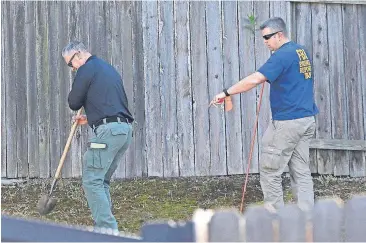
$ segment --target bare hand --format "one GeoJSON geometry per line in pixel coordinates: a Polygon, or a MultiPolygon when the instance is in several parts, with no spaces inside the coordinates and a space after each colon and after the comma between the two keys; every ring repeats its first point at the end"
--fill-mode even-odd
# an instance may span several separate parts
{"type": "Polygon", "coordinates": [[[78,115],[74,116],[73,115],[72,120],[73,124],[76,120],[78,123],[78,125],[83,125],[87,124],[88,120],[87,122],[87,116],[85,115],[81,115],[77,116],[78,115]]]}
{"type": "Polygon", "coordinates": [[[224,92],[220,92],[222,93],[217,94],[210,103],[209,106],[214,105],[216,108],[216,105],[221,104],[223,104],[224,100],[226,96],[224,92]]]}

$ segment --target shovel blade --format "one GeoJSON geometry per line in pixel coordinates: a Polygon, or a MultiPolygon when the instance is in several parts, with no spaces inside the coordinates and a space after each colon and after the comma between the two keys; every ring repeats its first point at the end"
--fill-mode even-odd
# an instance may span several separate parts
{"type": "Polygon", "coordinates": [[[42,195],[39,200],[37,205],[37,209],[38,211],[41,215],[45,215],[51,212],[54,208],[56,204],[56,199],[54,198],[50,198],[49,195],[42,195]]]}

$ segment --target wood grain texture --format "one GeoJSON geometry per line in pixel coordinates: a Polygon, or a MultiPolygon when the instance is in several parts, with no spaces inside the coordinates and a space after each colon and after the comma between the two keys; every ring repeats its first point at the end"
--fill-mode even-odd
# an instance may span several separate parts
{"type": "MultiPolygon", "coordinates": [[[[65,147],[71,128],[71,124],[72,112],[69,107],[68,102],[68,95],[71,89],[72,79],[72,73],[70,69],[64,61],[60,63],[60,73],[58,74],[59,82],[63,85],[60,88],[60,106],[59,111],[60,123],[59,128],[60,138],[60,142],[61,150],[63,151],[65,147]]],[[[66,1],[58,4],[58,10],[60,14],[60,18],[58,20],[59,32],[60,36],[64,36],[64,38],[58,38],[58,44],[62,50],[70,41],[70,33],[69,29],[70,27],[69,22],[71,21],[68,16],[70,12],[69,5],[66,1]]],[[[64,166],[62,173],[62,177],[67,177],[67,175],[72,175],[72,157],[73,143],[69,150],[65,159],[64,166]]],[[[56,158],[51,158],[58,164],[60,157],[56,158]]],[[[53,111],[53,115],[55,115],[53,111]]]]}
{"type": "Polygon", "coordinates": [[[143,39],[144,59],[144,80],[146,89],[145,90],[145,99],[146,135],[146,156],[149,176],[163,176],[162,149],[161,134],[162,128],[161,107],[162,107],[160,95],[160,88],[159,73],[158,46],[158,15],[157,2],[143,2],[142,5],[143,39]]]}
{"type": "Polygon", "coordinates": [[[206,41],[206,31],[205,2],[190,2],[190,16],[191,46],[191,65],[192,79],[193,101],[193,111],[194,133],[195,155],[195,175],[199,176],[210,175],[210,142],[209,121],[208,104],[209,102],[207,82],[207,64],[206,41]]]}
{"type": "MultiPolygon", "coordinates": [[[[206,7],[207,49],[207,67],[209,96],[211,100],[215,95],[223,90],[224,86],[224,64],[223,55],[224,55],[222,47],[223,43],[223,31],[221,18],[223,9],[222,8],[222,3],[216,1],[214,2],[206,2],[206,7]]],[[[221,107],[219,108],[211,107],[209,110],[210,134],[210,150],[211,148],[210,169],[211,173],[219,175],[227,175],[226,166],[227,162],[226,157],[229,146],[227,143],[225,132],[225,115],[224,111],[221,107]]]]}
{"type": "Polygon", "coordinates": [[[190,47],[191,41],[189,28],[190,24],[189,17],[189,12],[190,6],[189,2],[181,2],[179,1],[174,3],[175,29],[175,45],[176,73],[175,80],[176,78],[177,101],[177,121],[178,143],[179,170],[180,176],[189,176],[194,175],[194,139],[193,134],[194,130],[193,121],[193,105],[191,76],[191,56],[190,47]]]}
{"type": "Polygon", "coordinates": [[[134,92],[135,108],[134,117],[136,122],[134,126],[134,132],[133,141],[135,144],[135,157],[134,161],[136,170],[136,176],[146,176],[147,174],[146,154],[145,133],[145,83],[143,80],[144,69],[143,46],[143,28],[141,19],[142,15],[141,11],[142,7],[142,3],[139,1],[133,1],[132,3],[133,31],[132,36],[133,40],[132,45],[133,43],[133,74],[134,92]]]}
{"type": "MultiPolygon", "coordinates": [[[[76,130],[71,143],[71,147],[68,153],[62,172],[62,177],[67,178],[72,177],[73,173],[73,168],[76,172],[76,168],[80,168],[80,164],[82,163],[81,142],[81,126],[78,126],[76,130]]],[[[77,2],[67,2],[65,7],[66,7],[68,15],[64,17],[66,17],[68,26],[68,30],[67,34],[70,41],[79,40],[78,32],[79,32],[76,26],[78,16],[80,16],[77,11],[77,2]]],[[[65,139],[67,139],[70,133],[72,124],[72,116],[76,115],[77,111],[73,111],[69,108],[67,111],[68,115],[64,118],[69,118],[65,122],[68,128],[66,131],[66,135],[65,139]]],[[[67,92],[67,97],[72,88],[72,84],[74,81],[77,72],[72,71],[69,69],[67,73],[69,75],[67,81],[69,85],[69,88],[67,92]]],[[[98,17],[98,11],[96,10],[95,16],[98,17]]],[[[66,142],[63,145],[63,149],[65,148],[66,142]]],[[[95,30],[98,31],[98,29],[95,30]]]]}
{"type": "MultiPolygon", "coordinates": [[[[364,27],[363,27],[366,23],[366,5],[362,5],[357,8],[358,11],[359,41],[360,66],[361,78],[360,82],[362,94],[363,119],[363,130],[364,140],[366,140],[366,69],[364,68],[366,65],[366,31],[364,27]]],[[[366,159],[366,152],[363,152],[362,157],[366,159]]],[[[366,163],[364,163],[364,168],[366,171],[366,163]]],[[[361,116],[360,119],[362,119],[361,116]]]]}
{"type": "MultiPolygon", "coordinates": [[[[119,26],[119,33],[125,33],[121,36],[123,41],[120,43],[115,43],[122,49],[121,56],[124,58],[118,58],[122,60],[122,78],[125,91],[127,96],[129,109],[133,116],[134,116],[136,108],[135,107],[134,97],[135,97],[134,89],[133,64],[133,51],[132,53],[133,45],[132,34],[133,22],[131,14],[132,10],[131,2],[123,1],[119,3],[121,8],[115,14],[121,18],[119,23],[116,24],[119,26]]],[[[131,143],[125,154],[124,159],[120,163],[121,168],[125,163],[125,169],[126,177],[134,177],[139,175],[137,164],[134,160],[136,151],[134,142],[131,143]]]]}
{"type": "MultiPolygon", "coordinates": [[[[254,2],[242,1],[238,3],[239,38],[239,62],[240,60],[239,73],[240,79],[242,79],[256,71],[255,66],[255,41],[256,33],[251,30],[249,24],[248,16],[254,13],[254,2]]],[[[256,111],[257,113],[256,104],[257,97],[256,92],[258,91],[254,88],[249,91],[241,95],[241,107],[242,116],[241,114],[242,132],[243,156],[244,169],[246,172],[249,161],[249,156],[251,143],[253,134],[253,130],[256,119],[256,111]]],[[[258,160],[259,159],[258,152],[258,133],[255,141],[254,148],[250,165],[250,173],[259,173],[258,160]]]]}
{"type": "MultiPolygon", "coordinates": [[[[90,25],[89,21],[83,21],[83,18],[88,19],[91,12],[87,10],[91,8],[92,2],[88,3],[82,2],[78,2],[75,7],[76,14],[75,19],[75,23],[74,27],[76,27],[76,39],[83,42],[87,49],[89,49],[90,43],[89,33],[90,31],[90,25]]],[[[72,161],[72,177],[79,178],[82,176],[82,169],[84,158],[84,154],[87,149],[88,138],[92,136],[92,129],[87,125],[83,125],[78,128],[80,144],[79,161],[72,161]]],[[[85,114],[85,109],[82,113],[85,114]]],[[[67,67],[65,64],[63,67],[67,67]]]]}
{"type": "MultiPolygon", "coordinates": [[[[366,172],[366,159],[363,142],[366,138],[366,76],[364,68],[365,50],[365,5],[328,3],[276,1],[200,2],[117,1],[103,2],[7,2],[1,3],[4,9],[2,17],[3,46],[2,63],[3,81],[1,85],[2,94],[2,176],[12,178],[22,177],[47,178],[52,176],[56,167],[70,131],[73,112],[68,106],[67,98],[75,75],[61,58],[61,50],[72,40],[81,40],[91,52],[109,62],[121,73],[129,101],[129,105],[135,119],[133,141],[113,178],[131,178],[145,176],[168,176],[221,175],[243,173],[246,169],[259,95],[260,87],[233,97],[235,109],[227,113],[217,108],[208,108],[209,101],[223,88],[236,82],[255,71],[267,60],[270,54],[264,45],[259,31],[251,32],[247,27],[249,14],[257,17],[257,27],[269,17],[280,16],[286,21],[294,41],[305,46],[314,62],[316,81],[315,93],[320,112],[317,118],[317,132],[311,143],[311,172],[339,175],[364,176],[366,172]]],[[[66,160],[62,176],[80,178],[83,157],[88,139],[93,135],[89,126],[78,127],[66,160]]],[[[266,85],[260,116],[258,132],[250,172],[257,173],[261,138],[271,117],[268,98],[270,85],[266,85]]]]}
{"type": "MultiPolygon", "coordinates": [[[[270,84],[266,83],[262,98],[262,100],[259,115],[258,126],[258,130],[257,135],[259,147],[258,152],[261,153],[261,142],[263,135],[267,128],[270,120],[272,119],[271,111],[270,110],[269,96],[270,84]]],[[[255,66],[257,71],[267,60],[270,56],[270,52],[266,46],[264,45],[262,36],[260,31],[257,31],[255,37],[255,66]]],[[[261,2],[259,1],[254,3],[254,16],[257,16],[258,27],[265,21],[270,17],[270,9],[269,2],[261,2]]],[[[256,90],[257,94],[257,109],[259,105],[259,101],[260,91],[262,86],[257,86],[256,90]]],[[[261,155],[258,156],[261,158],[261,155]]]]}
{"type": "Polygon", "coordinates": [[[60,32],[60,26],[58,20],[60,18],[60,14],[59,7],[61,3],[51,2],[48,8],[48,14],[50,17],[51,13],[54,17],[49,19],[49,25],[54,27],[49,29],[48,33],[49,45],[47,56],[49,56],[49,63],[48,68],[50,83],[50,91],[49,89],[50,97],[49,103],[50,109],[50,153],[50,163],[51,175],[54,175],[57,169],[63,148],[64,144],[61,146],[60,137],[60,114],[59,109],[64,105],[60,103],[60,89],[63,85],[63,82],[59,78],[59,70],[60,66],[65,64],[61,58],[53,58],[54,54],[60,55],[62,50],[57,40],[62,38],[59,36],[60,32]]]}
{"type": "Polygon", "coordinates": [[[50,107],[47,105],[50,98],[49,93],[50,83],[48,65],[49,65],[48,48],[48,15],[42,14],[47,12],[48,2],[37,2],[36,19],[36,38],[38,39],[36,48],[37,64],[37,87],[37,93],[43,95],[38,95],[37,99],[38,111],[38,128],[39,144],[38,142],[39,150],[39,156],[38,160],[41,178],[46,178],[50,177],[50,149],[49,145],[50,133],[50,107]]]}
{"type": "Polygon", "coordinates": [[[39,157],[39,152],[37,144],[39,144],[38,133],[38,117],[37,98],[38,94],[37,89],[37,67],[36,63],[33,58],[36,54],[36,44],[37,46],[36,37],[36,4],[33,2],[25,5],[25,20],[26,30],[25,34],[26,46],[26,64],[27,102],[27,116],[28,132],[27,136],[28,148],[28,166],[29,172],[28,177],[33,178],[39,177],[39,165],[38,161],[39,157]]]}
{"type": "MultiPolygon", "coordinates": [[[[224,86],[228,88],[239,81],[239,52],[238,47],[239,43],[237,30],[238,26],[237,2],[223,2],[222,8],[223,14],[222,13],[223,35],[223,51],[224,59],[223,57],[224,81],[224,86]]],[[[227,164],[228,174],[241,174],[244,172],[243,150],[241,125],[241,109],[235,109],[225,113],[226,123],[226,134],[227,164]]],[[[234,107],[241,107],[240,95],[232,96],[232,102],[234,107]]]]}
{"type": "Polygon", "coordinates": [[[158,51],[159,55],[159,62],[160,70],[159,75],[161,87],[160,92],[162,107],[162,135],[161,139],[162,143],[162,152],[164,172],[164,177],[172,177],[179,176],[178,146],[177,127],[177,112],[176,108],[177,104],[175,70],[175,53],[174,48],[175,44],[174,31],[174,2],[158,2],[159,18],[159,47],[158,51]]]}
{"type": "MultiPolygon", "coordinates": [[[[361,62],[359,52],[359,39],[353,37],[358,35],[358,26],[354,20],[359,18],[356,5],[343,5],[343,23],[345,27],[343,35],[345,39],[344,44],[344,52],[345,72],[347,96],[348,114],[348,138],[352,140],[364,139],[365,131],[363,128],[363,120],[362,116],[363,112],[362,103],[362,96],[361,69],[365,68],[360,66],[361,62]]],[[[366,159],[363,152],[354,152],[350,154],[350,175],[355,177],[358,176],[366,176],[366,159]]]]}
{"type": "Polygon", "coordinates": [[[311,140],[310,141],[310,148],[318,149],[337,150],[335,151],[333,152],[339,152],[338,150],[344,150],[361,151],[365,151],[366,149],[366,141],[364,140],[357,140],[337,139],[313,139],[311,140]]]}
{"type": "MultiPolygon", "coordinates": [[[[326,6],[323,4],[311,4],[312,12],[312,21],[313,55],[313,66],[312,70],[313,74],[315,102],[321,112],[316,116],[316,137],[320,139],[327,139],[331,138],[332,125],[331,122],[330,92],[329,87],[330,77],[328,49],[328,40],[327,36],[328,28],[326,14],[326,6]]],[[[323,174],[333,174],[334,161],[332,152],[319,150],[317,153],[318,173],[323,174]]]]}
{"type": "Polygon", "coordinates": [[[8,129],[7,120],[7,115],[6,111],[8,110],[7,104],[7,100],[5,95],[7,92],[7,81],[10,77],[9,69],[10,65],[9,52],[9,41],[5,39],[5,35],[9,35],[9,16],[8,18],[9,10],[9,3],[3,3],[2,8],[4,12],[1,16],[2,25],[1,26],[2,35],[1,42],[2,51],[1,54],[1,61],[2,75],[3,79],[1,83],[1,176],[6,178],[7,174],[7,152],[8,154],[7,143],[8,139],[7,134],[8,129]]]}
{"type": "MultiPolygon", "coordinates": [[[[110,60],[112,65],[122,77],[123,84],[128,75],[132,70],[126,70],[126,75],[124,72],[124,63],[128,61],[128,57],[123,58],[123,47],[126,38],[123,38],[121,31],[124,27],[131,28],[125,21],[129,18],[123,17],[127,14],[128,2],[123,1],[119,2],[112,1],[108,3],[107,28],[112,33],[108,35],[109,41],[108,39],[109,44],[108,57],[110,60]]],[[[119,162],[118,166],[112,178],[117,178],[119,179],[126,178],[126,163],[127,161],[126,156],[123,156],[119,162]]],[[[125,35],[129,37],[127,29],[125,35]]],[[[130,80],[126,82],[131,82],[130,80]]]]}
{"type": "Polygon", "coordinates": [[[25,35],[25,6],[24,2],[14,2],[15,7],[14,26],[14,45],[14,60],[16,60],[14,64],[15,71],[13,77],[16,84],[16,96],[14,97],[16,100],[16,128],[17,152],[16,154],[18,166],[18,177],[28,177],[28,142],[26,138],[28,134],[27,113],[27,105],[26,84],[27,83],[23,81],[26,79],[26,73],[24,72],[24,68],[26,65],[26,60],[24,57],[26,54],[26,41],[24,37],[25,35]]]}
{"type": "MultiPolygon", "coordinates": [[[[331,70],[330,75],[330,97],[331,111],[332,133],[332,139],[345,139],[348,137],[347,124],[347,106],[345,97],[346,93],[344,70],[344,62],[343,47],[344,43],[343,38],[343,30],[344,26],[336,23],[342,23],[342,6],[338,4],[327,5],[328,44],[329,48],[329,70],[331,70]]],[[[334,151],[332,159],[334,163],[334,175],[349,175],[349,157],[347,151],[334,151]]]]}

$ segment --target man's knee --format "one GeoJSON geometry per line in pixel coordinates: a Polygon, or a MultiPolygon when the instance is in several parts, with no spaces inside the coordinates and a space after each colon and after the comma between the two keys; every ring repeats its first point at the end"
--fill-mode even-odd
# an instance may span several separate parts
{"type": "Polygon", "coordinates": [[[103,180],[92,176],[83,176],[82,179],[82,186],[84,189],[85,190],[91,191],[96,190],[100,187],[103,186],[103,180]]]}

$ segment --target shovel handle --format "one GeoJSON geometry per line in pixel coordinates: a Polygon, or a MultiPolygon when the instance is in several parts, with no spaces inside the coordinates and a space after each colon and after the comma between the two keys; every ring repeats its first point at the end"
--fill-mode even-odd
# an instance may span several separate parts
{"type": "MultiPolygon", "coordinates": [[[[57,169],[55,175],[55,180],[57,180],[58,179],[61,172],[62,167],[68,151],[71,144],[72,139],[77,127],[78,123],[78,122],[76,119],[74,123],[72,126],[68,139],[66,144],[62,155],[57,169]]],[[[82,109],[83,108],[80,108],[77,114],[77,116],[81,115],[82,109]]]]}

